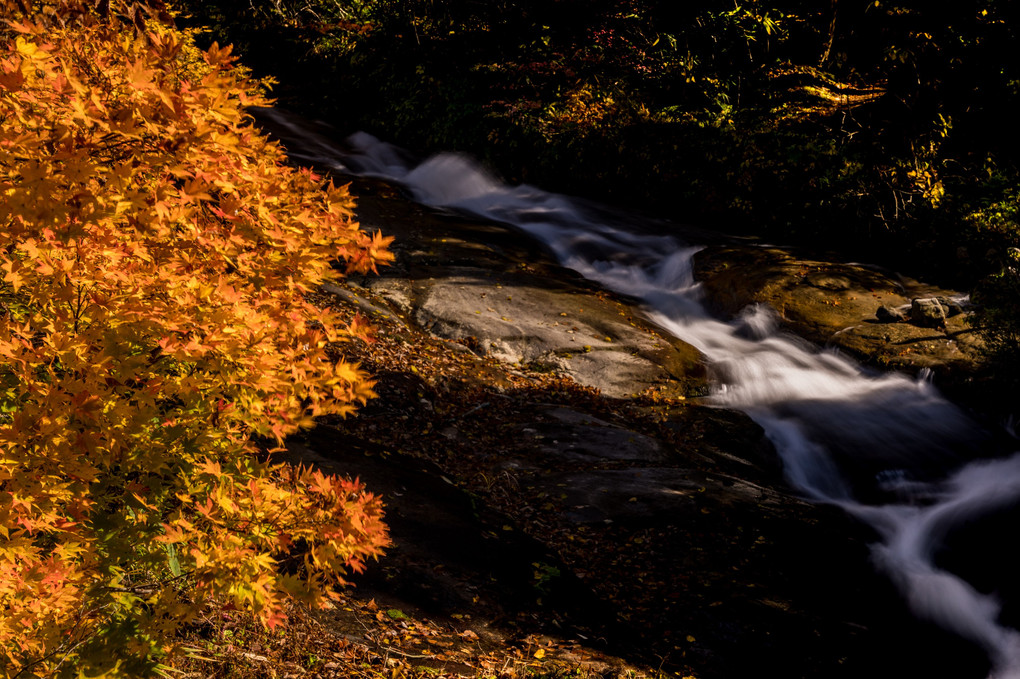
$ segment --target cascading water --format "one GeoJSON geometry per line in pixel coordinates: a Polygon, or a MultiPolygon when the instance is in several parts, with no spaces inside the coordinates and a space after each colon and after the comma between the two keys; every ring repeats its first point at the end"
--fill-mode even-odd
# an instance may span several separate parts
{"type": "Polygon", "coordinates": [[[781,456],[789,482],[812,500],[836,505],[873,527],[882,540],[874,548],[875,562],[896,584],[915,613],[987,649],[996,679],[1020,679],[1020,633],[999,623],[1000,604],[952,573],[935,566],[935,552],[948,531],[986,513],[1020,502],[1020,456],[968,462],[988,437],[978,424],[941,396],[931,383],[896,374],[872,375],[849,360],[779,333],[774,311],[751,307],[732,323],[713,319],[702,307],[692,273],[692,257],[698,249],[671,237],[632,230],[577,201],[529,187],[504,185],[466,157],[444,153],[417,164],[400,150],[361,132],[353,136],[344,150],[269,108],[258,113],[279,127],[292,130],[300,143],[288,148],[294,158],[347,173],[381,178],[402,184],[423,204],[470,213],[515,226],[548,246],[564,265],[613,290],[640,300],[651,321],[705,353],[717,381],[711,401],[748,412],[764,429],[781,456]]]}

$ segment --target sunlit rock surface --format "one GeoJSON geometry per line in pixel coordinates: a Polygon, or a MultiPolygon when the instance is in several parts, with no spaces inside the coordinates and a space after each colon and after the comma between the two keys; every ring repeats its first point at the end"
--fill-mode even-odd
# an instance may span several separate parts
{"type": "Polygon", "coordinates": [[[357,281],[396,306],[406,317],[437,337],[457,341],[480,354],[489,355],[506,363],[565,374],[582,385],[596,388],[609,397],[631,397],[654,387],[671,396],[698,396],[708,391],[702,357],[694,348],[654,328],[629,306],[558,265],[543,252],[506,227],[458,219],[440,221],[435,215],[406,206],[408,220],[396,220],[372,214],[372,204],[363,200],[361,222],[370,230],[376,220],[385,221],[386,232],[397,237],[394,248],[398,259],[392,267],[357,281]]]}
{"type": "Polygon", "coordinates": [[[751,304],[767,304],[778,312],[782,327],[819,345],[836,347],[871,365],[914,373],[923,368],[932,369],[937,383],[951,385],[966,380],[982,367],[984,346],[977,331],[967,323],[968,313],[945,314],[943,329],[906,322],[895,322],[898,315],[908,319],[913,299],[941,297],[950,301],[960,294],[924,285],[912,280],[856,264],[833,263],[798,257],[790,252],[775,248],[716,246],[700,251],[695,258],[695,277],[701,284],[708,304],[721,313],[734,315],[751,304]]]}

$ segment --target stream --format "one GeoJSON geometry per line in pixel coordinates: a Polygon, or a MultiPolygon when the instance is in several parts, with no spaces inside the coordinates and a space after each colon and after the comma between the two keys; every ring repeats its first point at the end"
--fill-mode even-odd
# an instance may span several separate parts
{"type": "Polygon", "coordinates": [[[986,650],[991,666],[990,679],[1020,679],[1020,633],[1000,622],[1001,602],[935,562],[947,534],[967,529],[978,518],[1020,503],[1020,453],[989,459],[980,452],[990,445],[991,435],[963,411],[943,397],[928,379],[871,372],[845,357],[779,332],[775,312],[766,307],[750,307],[729,323],[706,312],[692,273],[692,259],[699,246],[628,225],[625,219],[580,201],[529,186],[507,186],[464,155],[440,154],[419,163],[402,150],[359,132],[341,148],[298,119],[268,108],[257,115],[290,132],[287,149],[292,158],[343,173],[378,178],[401,184],[420,204],[467,213],[514,226],[549,247],[562,264],[616,292],[638,299],[650,321],[700,350],[708,358],[713,376],[712,402],[748,413],[765,431],[781,457],[788,482],[807,498],[839,507],[873,528],[880,541],[873,545],[874,564],[894,582],[915,615],[931,621],[986,650]]]}

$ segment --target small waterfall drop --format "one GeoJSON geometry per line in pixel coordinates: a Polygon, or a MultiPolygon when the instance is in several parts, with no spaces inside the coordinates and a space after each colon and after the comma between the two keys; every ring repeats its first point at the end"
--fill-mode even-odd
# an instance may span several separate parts
{"type": "MultiPolygon", "coordinates": [[[[307,149],[298,149],[294,157],[344,171],[399,182],[422,204],[466,212],[517,227],[552,249],[562,264],[612,290],[640,300],[650,320],[700,350],[709,360],[716,379],[712,402],[745,411],[762,426],[780,454],[788,481],[810,500],[836,505],[874,528],[882,541],[873,547],[875,562],[895,583],[915,614],[984,647],[994,667],[990,679],[1020,679],[1020,633],[999,623],[1000,606],[993,596],[979,592],[958,576],[935,565],[935,551],[948,531],[992,511],[1020,502],[1020,453],[1006,459],[967,461],[986,436],[976,422],[942,396],[929,380],[896,374],[874,375],[846,358],[781,333],[773,310],[752,306],[730,323],[714,319],[703,308],[692,272],[692,258],[699,248],[669,236],[651,235],[602,218],[585,204],[529,186],[508,186],[462,155],[442,154],[416,164],[403,151],[361,132],[347,139],[352,151],[343,153],[306,135],[307,149]]],[[[259,114],[284,127],[290,124],[282,113],[265,109],[259,114]]]]}

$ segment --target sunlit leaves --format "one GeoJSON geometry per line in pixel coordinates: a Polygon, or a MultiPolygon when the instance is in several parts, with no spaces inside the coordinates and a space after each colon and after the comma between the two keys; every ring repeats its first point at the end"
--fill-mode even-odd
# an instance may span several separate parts
{"type": "Polygon", "coordinates": [[[380,502],[356,483],[309,470],[270,465],[256,458],[255,435],[278,442],[324,413],[347,414],[373,395],[371,379],[355,365],[329,359],[327,342],[368,335],[366,327],[310,305],[303,296],[334,275],[333,260],[364,273],[389,260],[386,239],[359,230],[347,191],[285,165],[282,151],[252,127],[241,106],[265,103],[233,65],[228,48],[214,47],[202,57],[177,31],[154,20],[146,7],[112,2],[105,18],[78,0],[36,2],[35,12],[0,28],[0,522],[0,666],[27,674],[48,675],[61,663],[131,676],[145,671],[168,646],[175,626],[213,599],[253,608],[269,625],[280,622],[286,596],[317,603],[347,569],[359,569],[387,543],[380,502]]]}

